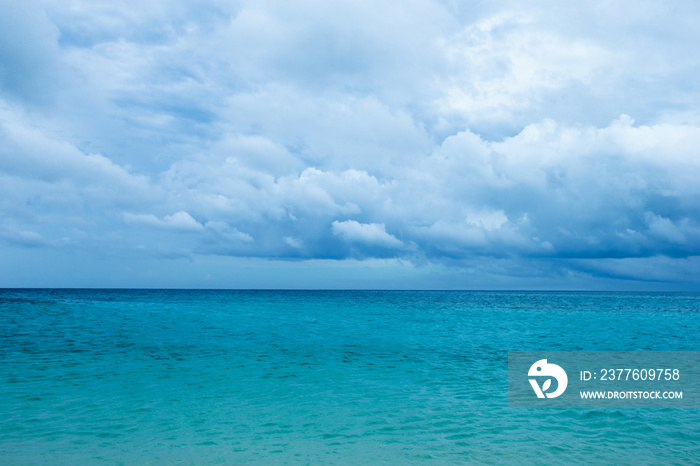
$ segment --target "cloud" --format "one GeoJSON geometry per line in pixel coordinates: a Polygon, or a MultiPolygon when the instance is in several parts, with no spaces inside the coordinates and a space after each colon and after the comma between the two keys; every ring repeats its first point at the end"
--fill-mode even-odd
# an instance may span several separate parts
{"type": "Polygon", "coordinates": [[[362,243],[371,246],[376,246],[392,248],[399,248],[404,244],[394,236],[386,232],[385,225],[373,223],[369,224],[363,224],[353,220],[341,221],[343,222],[335,221],[332,224],[332,230],[334,234],[344,239],[345,241],[362,243]]]}
{"type": "Polygon", "coordinates": [[[501,229],[503,225],[507,223],[508,219],[502,210],[492,211],[483,210],[481,211],[473,211],[469,212],[466,221],[471,225],[490,231],[496,231],[501,229]]]}
{"type": "Polygon", "coordinates": [[[648,212],[645,216],[650,234],[675,243],[685,243],[687,239],[677,226],[670,220],[655,214],[648,212]]]}
{"type": "Polygon", "coordinates": [[[445,82],[446,93],[439,103],[444,111],[465,113],[469,115],[468,122],[473,125],[482,125],[484,121],[509,119],[526,109],[530,109],[543,95],[576,85],[589,86],[610,63],[614,56],[590,40],[563,37],[555,33],[538,28],[534,16],[526,12],[503,11],[470,25],[442,42],[443,52],[448,59],[452,70],[445,82]]]}
{"type": "Polygon", "coordinates": [[[298,238],[288,236],[284,236],[286,237],[283,237],[283,241],[288,245],[296,249],[303,249],[304,245],[302,241],[298,238]]]}
{"type": "Polygon", "coordinates": [[[179,211],[171,215],[166,215],[161,219],[152,214],[139,214],[123,213],[124,222],[134,225],[140,225],[171,230],[190,232],[199,232],[204,230],[204,226],[198,222],[189,214],[183,211],[179,211]]]}
{"type": "Polygon", "coordinates": [[[0,170],[5,174],[26,179],[33,179],[49,183],[58,183],[65,181],[75,186],[86,187],[98,184],[113,197],[120,198],[125,192],[137,192],[141,194],[150,189],[148,177],[134,174],[101,154],[85,153],[74,144],[49,135],[33,123],[30,116],[0,100],[0,170]]]}
{"type": "MultiPolygon", "coordinates": [[[[635,126],[624,116],[604,128],[559,125],[550,120],[528,126],[519,134],[499,142],[480,141],[467,131],[447,139],[424,168],[424,172],[433,174],[431,185],[438,189],[438,178],[449,190],[442,199],[458,196],[475,200],[503,211],[507,218],[527,218],[529,234],[551,244],[554,255],[634,255],[678,252],[677,247],[655,242],[647,236],[619,241],[619,235],[628,230],[643,231],[648,223],[655,224],[647,212],[662,216],[672,222],[697,223],[698,210],[691,206],[690,199],[696,199],[700,193],[690,180],[700,177],[700,169],[692,145],[700,142],[698,128],[690,126],[671,127],[667,125],[635,126]]],[[[686,255],[697,254],[697,249],[689,243],[684,248],[686,255]]],[[[667,240],[671,231],[666,227],[667,240]]]]}
{"type": "Polygon", "coordinates": [[[52,243],[46,239],[40,234],[34,231],[24,230],[16,231],[6,228],[0,229],[0,239],[1,239],[13,245],[22,247],[37,248],[52,246],[52,243]]]}

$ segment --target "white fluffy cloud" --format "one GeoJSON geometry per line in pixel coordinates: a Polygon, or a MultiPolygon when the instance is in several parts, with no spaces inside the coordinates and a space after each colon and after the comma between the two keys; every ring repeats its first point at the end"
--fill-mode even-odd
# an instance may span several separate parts
{"type": "Polygon", "coordinates": [[[392,235],[386,232],[386,228],[384,224],[378,224],[374,223],[368,224],[363,224],[353,220],[348,220],[343,222],[335,221],[332,224],[332,228],[333,234],[342,237],[345,241],[362,243],[371,246],[376,246],[392,248],[397,248],[402,246],[402,242],[392,235]]]}

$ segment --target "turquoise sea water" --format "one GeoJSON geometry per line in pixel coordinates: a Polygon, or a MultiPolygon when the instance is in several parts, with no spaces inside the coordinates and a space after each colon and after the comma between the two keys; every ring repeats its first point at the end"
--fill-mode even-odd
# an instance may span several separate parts
{"type": "Polygon", "coordinates": [[[13,290],[0,290],[0,464],[470,464],[700,464],[700,410],[694,409],[516,409],[507,407],[507,351],[700,350],[700,293],[653,293],[288,291],[13,290]]]}

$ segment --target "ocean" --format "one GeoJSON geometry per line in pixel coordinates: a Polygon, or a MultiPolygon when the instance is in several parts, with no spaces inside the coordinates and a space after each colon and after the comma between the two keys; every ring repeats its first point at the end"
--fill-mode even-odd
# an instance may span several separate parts
{"type": "Polygon", "coordinates": [[[353,291],[17,290],[0,290],[0,465],[162,464],[700,464],[700,409],[518,409],[508,407],[508,351],[700,351],[700,293],[353,291]]]}

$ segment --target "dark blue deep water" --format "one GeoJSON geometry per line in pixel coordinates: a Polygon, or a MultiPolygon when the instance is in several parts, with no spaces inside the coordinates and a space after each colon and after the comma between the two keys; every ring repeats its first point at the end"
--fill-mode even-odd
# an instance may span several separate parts
{"type": "Polygon", "coordinates": [[[700,464],[700,409],[551,410],[507,408],[507,351],[620,350],[700,351],[700,293],[443,292],[315,291],[16,290],[0,290],[0,464],[423,464],[592,464],[700,464]]]}

